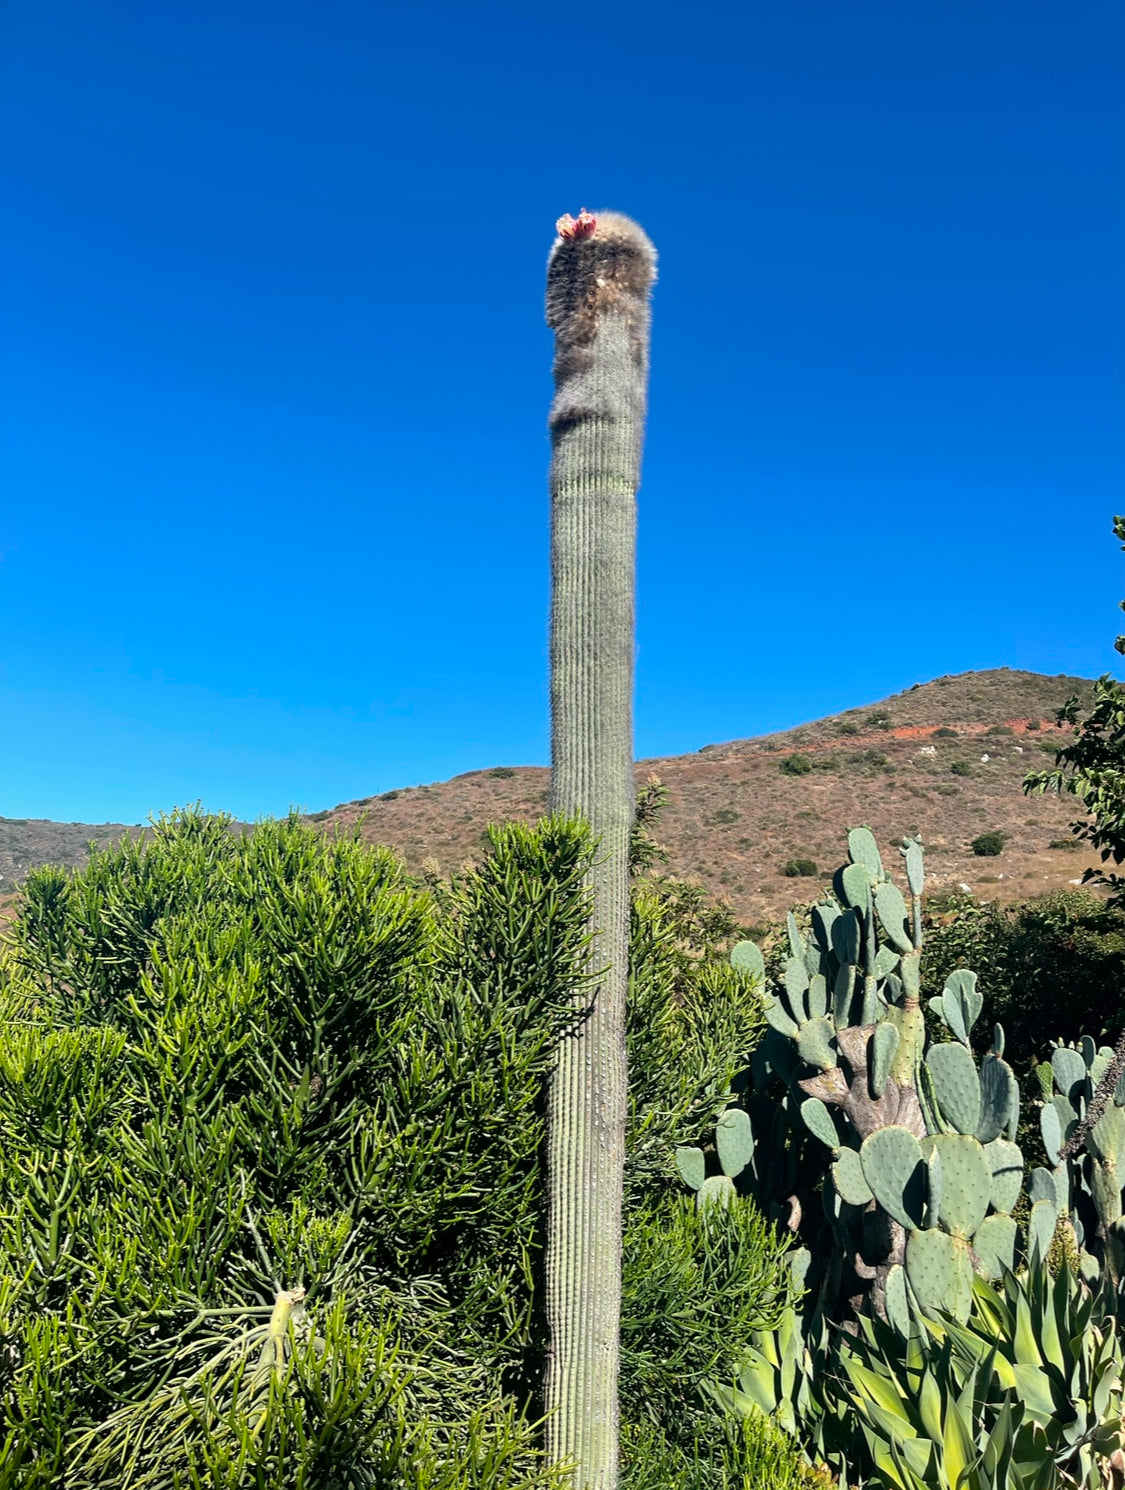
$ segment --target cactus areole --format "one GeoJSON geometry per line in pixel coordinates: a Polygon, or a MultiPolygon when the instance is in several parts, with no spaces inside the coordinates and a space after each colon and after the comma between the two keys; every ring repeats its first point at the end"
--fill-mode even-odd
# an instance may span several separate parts
{"type": "Polygon", "coordinates": [[[545,1393],[547,1448],[552,1463],[572,1462],[577,1490],[610,1490],[617,1483],[622,1197],[626,1108],[625,1010],[629,919],[628,851],[634,812],[632,741],[636,494],[639,481],[647,384],[650,292],[655,276],[655,251],[641,228],[624,216],[583,212],[561,218],[548,266],[546,312],[555,336],[555,395],[550,413],[552,610],[551,619],[552,810],[586,818],[599,844],[591,877],[591,968],[599,972],[571,1032],[561,1041],[549,1097],[549,1228],[545,1276],[549,1342],[545,1393]]]}

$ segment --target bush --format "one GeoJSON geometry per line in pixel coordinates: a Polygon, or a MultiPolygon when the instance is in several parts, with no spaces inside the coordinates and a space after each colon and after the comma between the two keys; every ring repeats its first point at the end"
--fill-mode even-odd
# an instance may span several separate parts
{"type": "Polygon", "coordinates": [[[1039,719],[1029,719],[1026,724],[1026,729],[1029,731],[1039,731],[1041,727],[1039,719]]]}
{"type": "Polygon", "coordinates": [[[972,766],[968,761],[962,760],[957,760],[951,763],[950,770],[951,774],[964,777],[972,776],[973,772],[972,766]]]}
{"type": "Polygon", "coordinates": [[[886,730],[892,728],[892,720],[889,714],[885,711],[880,711],[873,712],[867,716],[865,722],[868,727],[886,730]]]}
{"type": "Polygon", "coordinates": [[[515,777],[517,773],[514,768],[507,766],[499,766],[489,770],[488,774],[490,778],[497,779],[506,779],[515,777]]]}
{"type": "Polygon", "coordinates": [[[1013,908],[978,902],[970,895],[930,896],[922,966],[924,986],[939,987],[955,968],[972,967],[979,975],[978,987],[985,999],[985,1014],[979,1026],[985,1032],[1000,1021],[1008,1034],[1008,1058],[1023,1072],[1033,1058],[1040,1058],[1052,1040],[1075,1041],[1088,1032],[1096,1038],[1114,1037],[1122,1022],[1120,989],[1125,983],[1125,912],[1113,910],[1095,893],[1074,887],[1013,908]]]}
{"type": "Polygon", "coordinates": [[[779,768],[784,774],[799,776],[810,773],[813,769],[813,761],[806,755],[797,753],[783,758],[779,763],[779,768]]]}
{"type": "Polygon", "coordinates": [[[996,724],[989,727],[985,732],[987,737],[1002,737],[1013,736],[1014,732],[1011,727],[1003,724],[996,724]]]}
{"type": "Polygon", "coordinates": [[[933,733],[933,737],[945,739],[958,737],[958,731],[950,727],[939,727],[933,733]]]}
{"type": "Polygon", "coordinates": [[[1076,851],[1082,847],[1077,839],[1072,838],[1057,838],[1050,841],[1047,845],[1049,849],[1053,850],[1076,851]]]}
{"type": "Polygon", "coordinates": [[[787,877],[816,877],[818,873],[818,867],[814,860],[807,858],[795,858],[786,863],[782,872],[787,877]]]}
{"type": "Polygon", "coordinates": [[[860,725],[856,721],[850,720],[845,720],[839,724],[839,732],[843,735],[855,735],[860,733],[861,729],[860,725]]]}
{"type": "MultiPolygon", "coordinates": [[[[557,1038],[583,980],[588,834],[559,820],[493,830],[484,863],[433,893],[410,880],[389,851],[327,836],[295,818],[237,833],[229,820],[185,812],[158,823],[148,841],[95,852],[83,871],[36,870],[25,884],[11,950],[0,966],[0,1460],[30,1485],[126,1490],[141,1469],[157,1483],[282,1486],[378,1483],[392,1490],[439,1484],[449,1490],[547,1490],[559,1477],[545,1470],[524,1407],[533,1403],[542,1368],[543,1090],[557,1038]]],[[[637,888],[632,920],[627,1233],[670,1300],[682,1281],[683,1337],[670,1305],[662,1338],[685,1372],[662,1411],[673,1425],[692,1391],[693,1362],[726,1360],[740,1343],[703,1306],[704,1287],[716,1289],[725,1310],[770,1319],[781,1287],[775,1244],[747,1212],[732,1220],[742,1251],[718,1234],[710,1256],[700,1233],[685,1271],[685,1222],[667,1205],[673,1147],[711,1127],[764,1025],[760,1001],[709,937],[734,932],[728,911],[705,905],[700,891],[645,883],[637,888]]]]}
{"type": "Polygon", "coordinates": [[[993,830],[981,834],[972,840],[970,846],[974,855],[985,857],[993,857],[1001,854],[1006,842],[1006,835],[1001,832],[993,830]]]}
{"type": "Polygon", "coordinates": [[[731,809],[721,809],[714,814],[712,821],[714,825],[724,825],[731,824],[739,820],[741,815],[738,811],[731,809]]]}

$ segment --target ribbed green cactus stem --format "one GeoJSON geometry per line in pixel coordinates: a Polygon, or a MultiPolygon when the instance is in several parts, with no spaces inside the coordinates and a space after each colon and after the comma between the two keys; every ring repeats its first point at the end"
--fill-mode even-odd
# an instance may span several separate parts
{"type": "Polygon", "coordinates": [[[546,1300],[549,1341],[544,1400],[548,1457],[553,1464],[572,1462],[577,1490],[611,1490],[617,1483],[623,1165],[626,1112],[625,1006],[628,972],[629,893],[628,857],[635,798],[632,743],[632,700],[634,653],[635,495],[639,482],[646,400],[650,292],[655,276],[655,250],[639,226],[621,215],[582,213],[577,220],[563,217],[548,265],[546,317],[555,334],[555,396],[551,410],[552,613],[551,618],[552,810],[586,818],[599,844],[591,877],[591,966],[602,974],[580,1020],[559,1045],[548,1108],[549,1222],[546,1262],[546,1300]]]}

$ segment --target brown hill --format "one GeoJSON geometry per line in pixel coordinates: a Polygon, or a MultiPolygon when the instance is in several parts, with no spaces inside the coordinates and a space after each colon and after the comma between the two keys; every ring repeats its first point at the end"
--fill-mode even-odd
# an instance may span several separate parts
{"type": "MultiPolygon", "coordinates": [[[[638,785],[657,775],[670,792],[656,835],[669,853],[664,872],[700,883],[732,906],[744,924],[755,925],[814,895],[841,858],[846,828],[868,822],[884,847],[903,835],[920,833],[926,845],[930,885],[935,889],[967,885],[984,899],[1024,899],[1074,882],[1095,856],[1050,845],[1067,839],[1074,801],[1023,796],[1023,775],[1049,762],[1067,735],[1053,723],[1059,706],[1073,693],[1088,694],[1090,680],[1003,669],[940,677],[882,701],[768,736],[705,746],[695,754],[638,762],[638,785]],[[1001,856],[980,858],[969,849],[972,838],[994,829],[1007,835],[1001,856]],[[817,864],[817,877],[787,877],[785,865],[802,858],[817,864]]],[[[416,872],[430,860],[445,874],[482,853],[484,828],[492,820],[533,820],[546,810],[548,779],[546,768],[499,766],[464,774],[445,782],[392,791],[311,815],[327,827],[349,828],[361,821],[364,839],[393,846],[416,872]]],[[[85,862],[87,839],[107,843],[136,828],[0,818],[0,903],[30,867],[47,861],[72,866],[85,862]]]]}
{"type": "MultiPolygon", "coordinates": [[[[655,774],[670,791],[656,835],[668,852],[665,873],[701,882],[712,894],[728,901],[744,924],[756,925],[811,897],[840,860],[846,828],[867,822],[883,845],[918,832],[926,843],[930,886],[936,889],[966,886],[985,899],[1021,900],[1074,882],[1097,856],[1051,845],[1067,839],[1074,801],[1023,796],[1024,774],[1048,764],[1067,734],[1054,723],[1057,710],[1070,694],[1088,695],[1090,680],[1002,669],[940,677],[873,704],[772,735],[705,746],[697,754],[640,761],[636,769],[639,786],[655,774]],[[999,857],[977,857],[970,840],[992,829],[1007,835],[999,857]],[[818,865],[817,878],[786,876],[786,865],[801,858],[818,865]]],[[[416,871],[429,859],[445,874],[481,853],[485,824],[506,819],[532,820],[546,809],[548,780],[546,768],[500,766],[461,775],[446,782],[392,791],[313,815],[327,826],[347,828],[361,822],[364,839],[393,846],[416,871]]]]}

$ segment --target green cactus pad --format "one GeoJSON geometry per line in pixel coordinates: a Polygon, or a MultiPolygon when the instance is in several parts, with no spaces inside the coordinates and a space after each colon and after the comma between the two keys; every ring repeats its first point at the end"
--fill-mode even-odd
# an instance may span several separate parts
{"type": "Polygon", "coordinates": [[[840,879],[843,897],[848,905],[866,914],[869,910],[871,897],[871,885],[867,870],[861,864],[852,864],[843,869],[840,879]]]}
{"type": "Polygon", "coordinates": [[[1118,1106],[1125,1106],[1125,1072],[1123,1072],[1117,1083],[1114,1093],[1114,1103],[1118,1106]]]}
{"type": "Polygon", "coordinates": [[[992,1171],[984,1149],[975,1138],[961,1134],[943,1134],[925,1138],[920,1147],[924,1157],[935,1151],[940,1154],[942,1179],[939,1218],[942,1225],[955,1235],[967,1239],[973,1235],[982,1222],[989,1208],[992,1188],[992,1171]]]}
{"type": "Polygon", "coordinates": [[[810,1017],[815,1018],[825,1016],[827,1008],[827,985],[825,977],[818,972],[811,976],[807,996],[807,1005],[810,1017]]]}
{"type": "Polygon", "coordinates": [[[947,978],[941,997],[941,1013],[951,1031],[963,1044],[968,1045],[970,1033],[983,1007],[983,997],[976,989],[977,977],[975,972],[959,968],[947,978]]]}
{"type": "Polygon", "coordinates": [[[885,872],[874,835],[868,827],[864,826],[850,830],[847,836],[849,855],[854,865],[863,865],[868,874],[871,885],[883,881],[885,872]]]}
{"type": "Polygon", "coordinates": [[[905,993],[908,997],[917,999],[920,995],[920,956],[917,952],[902,957],[900,964],[900,972],[905,993]]]}
{"type": "Polygon", "coordinates": [[[766,995],[764,1002],[764,1013],[768,1024],[780,1034],[792,1038],[796,1036],[798,1031],[798,1024],[788,1012],[779,998],[771,993],[766,995]]]}
{"type": "Polygon", "coordinates": [[[784,976],[784,987],[789,1010],[799,1024],[809,1018],[805,998],[809,985],[809,975],[802,959],[791,957],[786,962],[784,976]]]}
{"type": "Polygon", "coordinates": [[[937,1147],[931,1145],[924,1152],[927,1169],[927,1196],[925,1218],[926,1227],[933,1228],[939,1226],[941,1213],[943,1192],[943,1175],[941,1153],[937,1147]]]}
{"type": "Polygon", "coordinates": [[[1040,1121],[1041,1135],[1046,1155],[1050,1164],[1055,1165],[1059,1162],[1059,1153],[1064,1141],[1062,1127],[1057,1109],[1048,1101],[1043,1106],[1040,1113],[1040,1121]]]}
{"type": "Polygon", "coordinates": [[[990,1201],[994,1210],[1001,1213],[1009,1213],[1015,1208],[1023,1183],[1023,1157],[1018,1145],[1006,1139],[998,1138],[987,1145],[985,1151],[991,1171],[991,1186],[990,1201]]]}
{"type": "Polygon", "coordinates": [[[859,919],[851,909],[840,914],[831,926],[832,949],[841,964],[858,965],[859,957],[860,931],[859,919]]]}
{"type": "Polygon", "coordinates": [[[926,1189],[926,1170],[921,1148],[913,1133],[901,1125],[888,1125],[870,1134],[861,1145],[860,1156],[864,1178],[879,1204],[898,1222],[909,1229],[919,1227],[922,1222],[926,1189]]]}
{"type": "Polygon", "coordinates": [[[887,1320],[900,1336],[906,1337],[910,1332],[911,1317],[904,1268],[896,1262],[888,1271],[885,1283],[885,1305],[887,1320]]]}
{"type": "Polygon", "coordinates": [[[988,1144],[1000,1136],[1018,1117],[1019,1090],[1015,1075],[1006,1062],[990,1053],[983,1060],[980,1073],[981,1102],[976,1136],[981,1143],[988,1144]]]}
{"type": "Polygon", "coordinates": [[[1125,1110],[1111,1104],[1090,1132],[1088,1143],[1091,1152],[1101,1160],[1114,1163],[1118,1168],[1122,1168],[1125,1157],[1125,1110]]]}
{"type": "Polygon", "coordinates": [[[912,896],[922,896],[924,889],[924,862],[922,845],[920,839],[914,838],[906,842],[903,847],[908,883],[912,896]]]}
{"type": "Polygon", "coordinates": [[[759,981],[765,979],[765,965],[763,955],[759,947],[752,941],[744,940],[737,943],[731,952],[730,961],[733,968],[759,981]]]}
{"type": "Polygon", "coordinates": [[[811,908],[810,921],[817,944],[824,953],[832,950],[832,928],[834,923],[841,915],[839,908],[831,905],[818,905],[811,908]]]}
{"type": "Polygon", "coordinates": [[[993,1281],[1000,1279],[1005,1270],[1014,1270],[1019,1234],[1018,1226],[1011,1216],[1004,1214],[993,1214],[984,1219],[973,1238],[972,1247],[985,1277],[993,1281]]]}
{"type": "Polygon", "coordinates": [[[949,1313],[963,1323],[968,1319],[971,1306],[973,1273],[968,1243],[937,1229],[911,1231],[906,1241],[906,1273],[915,1297],[925,1313],[949,1313]]]}
{"type": "Polygon", "coordinates": [[[725,1176],[735,1179],[752,1160],[755,1145],[754,1136],[749,1115],[742,1108],[727,1108],[716,1122],[715,1141],[721,1168],[725,1176]]]}
{"type": "Polygon", "coordinates": [[[868,1072],[870,1095],[876,1100],[882,1098],[900,1042],[900,1034],[896,1025],[886,1022],[878,1023],[868,1044],[868,1072]]]}
{"type": "Polygon", "coordinates": [[[838,1027],[844,1027],[850,1023],[850,1011],[855,989],[856,969],[854,965],[842,964],[839,968],[836,976],[833,993],[833,1012],[835,1021],[838,1027]]]}
{"type": "Polygon", "coordinates": [[[793,912],[788,912],[786,918],[786,926],[791,956],[803,962],[806,949],[806,945],[793,912]]]}
{"type": "Polygon", "coordinates": [[[802,1023],[797,1034],[797,1047],[801,1058],[809,1064],[817,1067],[821,1070],[829,1070],[838,1063],[834,1048],[835,1026],[824,1016],[802,1023]]]}
{"type": "Polygon", "coordinates": [[[859,1154],[852,1148],[841,1148],[831,1166],[832,1177],[836,1190],[842,1199],[851,1205],[861,1207],[868,1205],[874,1197],[864,1175],[859,1154]]]}
{"type": "Polygon", "coordinates": [[[700,1148],[692,1146],[682,1146],[675,1149],[675,1160],[678,1171],[683,1181],[690,1189],[698,1191],[704,1183],[706,1176],[706,1162],[704,1153],[700,1148]]]}
{"type": "Polygon", "coordinates": [[[1065,1046],[1059,1046],[1052,1052],[1051,1065],[1060,1092],[1074,1103],[1075,1097],[1083,1095],[1088,1075],[1088,1068],[1080,1053],[1065,1046]]]}
{"type": "Polygon", "coordinates": [[[899,954],[913,951],[913,944],[908,928],[907,911],[904,899],[897,885],[888,880],[877,885],[874,892],[874,898],[877,915],[889,941],[899,954]]]}
{"type": "Polygon", "coordinates": [[[1054,1207],[1049,1201],[1041,1200],[1033,1204],[1030,1211],[1028,1226],[1028,1246],[1033,1255],[1036,1251],[1045,1259],[1053,1239],[1057,1221],[1057,1215],[1054,1207]]]}
{"type": "Polygon", "coordinates": [[[937,1045],[931,1048],[926,1057],[926,1063],[933,1079],[934,1092],[943,1117],[961,1134],[975,1134],[981,1115],[981,1083],[971,1051],[965,1045],[951,1042],[937,1045]]]}
{"type": "Polygon", "coordinates": [[[699,1208],[704,1209],[713,1205],[729,1206],[736,1193],[732,1179],[725,1175],[720,1175],[707,1178],[697,1192],[696,1200],[699,1208]]]}
{"type": "Polygon", "coordinates": [[[882,979],[892,973],[899,963],[899,955],[890,947],[886,945],[881,945],[876,954],[874,964],[874,972],[876,977],[882,979]]]}
{"type": "Polygon", "coordinates": [[[1054,1209],[1057,1215],[1060,1208],[1058,1187],[1054,1174],[1043,1167],[1036,1167],[1030,1175],[1028,1188],[1030,1201],[1034,1204],[1043,1201],[1048,1201],[1054,1209]]]}
{"type": "Polygon", "coordinates": [[[946,1131],[947,1126],[944,1121],[937,1103],[932,1076],[926,1062],[919,1062],[917,1069],[917,1095],[927,1132],[932,1135],[946,1131]]]}
{"type": "Polygon", "coordinates": [[[1091,1164],[1090,1190],[1102,1226],[1110,1226],[1122,1217],[1122,1181],[1115,1165],[1095,1159],[1091,1164]]]}
{"type": "Polygon", "coordinates": [[[801,1104],[800,1110],[803,1121],[810,1133],[834,1151],[840,1146],[840,1140],[831,1112],[825,1103],[818,1098],[808,1097],[801,1104]]]}
{"type": "Polygon", "coordinates": [[[1083,1035],[1078,1043],[1078,1048],[1087,1067],[1092,1071],[1094,1061],[1099,1053],[1096,1041],[1090,1035],[1083,1035]]]}

